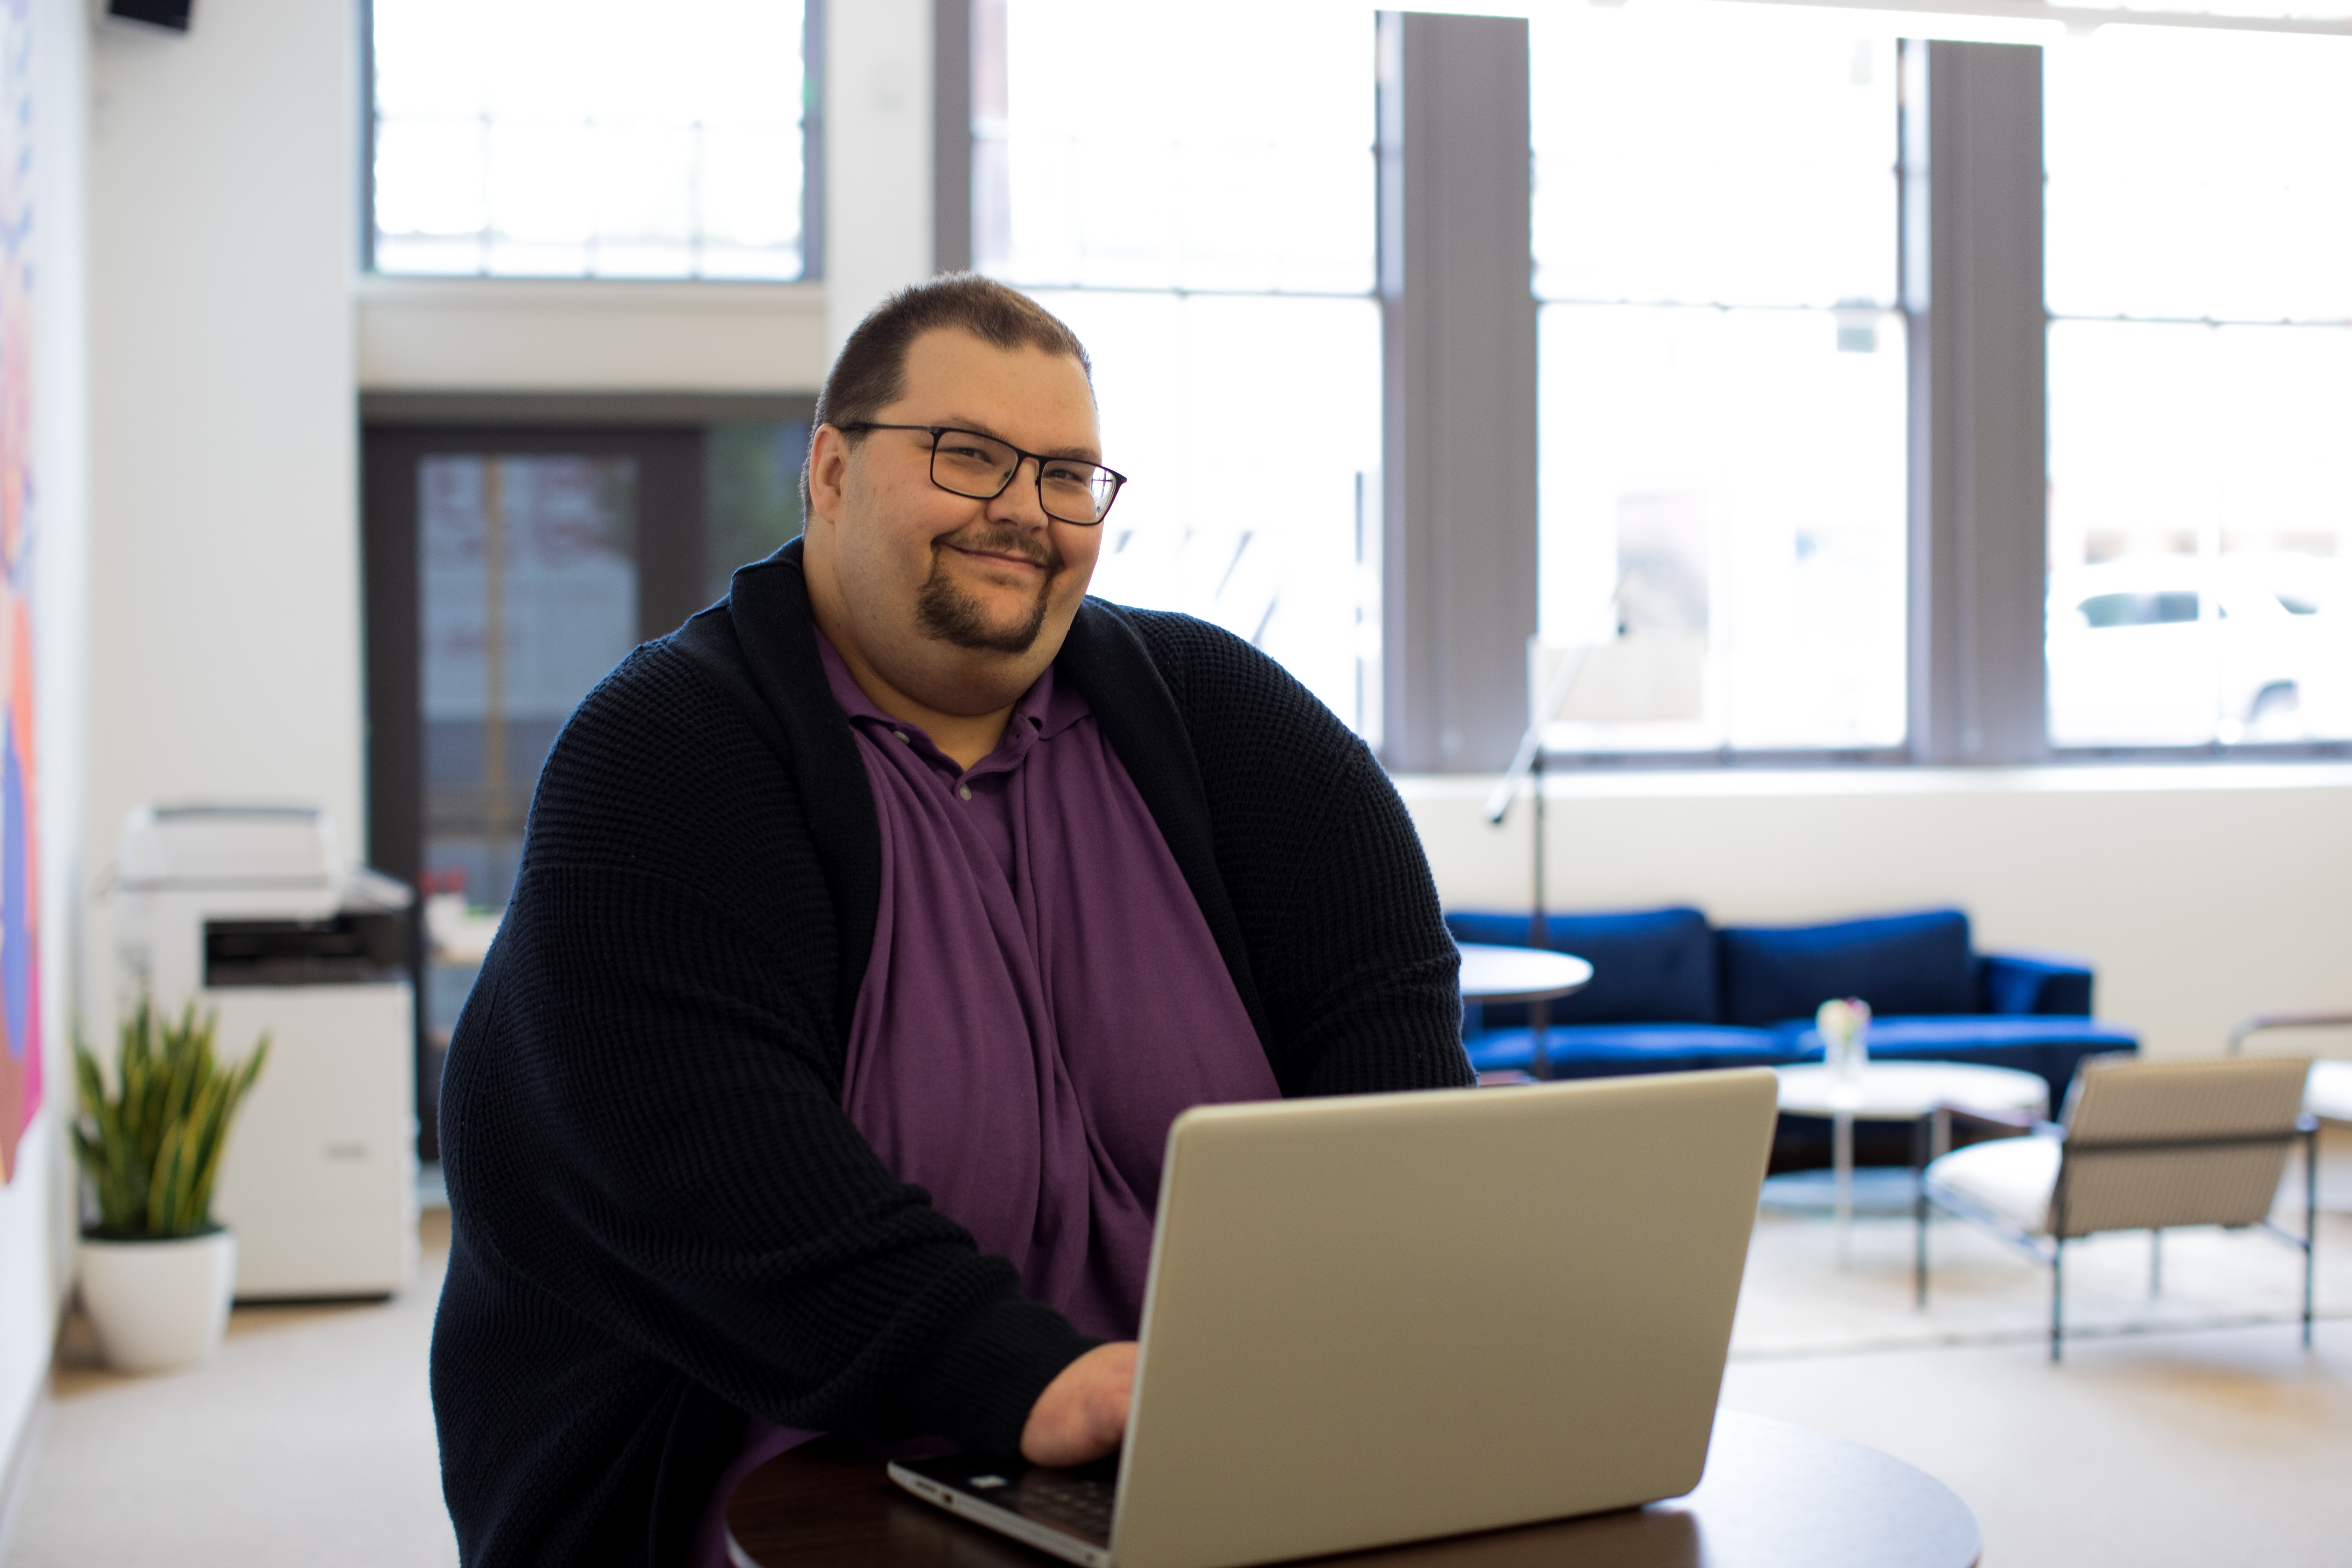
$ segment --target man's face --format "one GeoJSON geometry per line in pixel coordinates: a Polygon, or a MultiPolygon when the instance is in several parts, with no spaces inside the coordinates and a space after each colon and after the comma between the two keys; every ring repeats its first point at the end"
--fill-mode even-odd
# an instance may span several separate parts
{"type": "MultiPolygon", "coordinates": [[[[818,431],[811,466],[813,517],[808,552],[821,621],[841,620],[859,656],[893,685],[930,704],[957,712],[974,701],[1011,701],[1056,655],[1090,580],[1102,529],[1050,520],[1040,508],[1035,463],[1025,460],[1003,494],[988,501],[940,489],[930,479],[931,438],[921,430],[873,430],[851,440],[828,426],[818,431]]],[[[951,426],[989,435],[1027,451],[1100,460],[1092,391],[1077,361],[1031,348],[1003,350],[960,330],[937,330],[917,338],[908,350],[902,398],[870,416],[874,423],[951,426]]]]}

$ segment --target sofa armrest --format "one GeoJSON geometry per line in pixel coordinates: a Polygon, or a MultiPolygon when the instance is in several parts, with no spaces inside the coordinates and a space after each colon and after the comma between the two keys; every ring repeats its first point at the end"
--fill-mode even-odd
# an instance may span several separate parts
{"type": "Polygon", "coordinates": [[[2094,971],[2086,963],[2063,955],[2014,952],[1980,954],[1979,958],[1979,990],[1983,1012],[1998,1015],[2040,1015],[2089,1016],[2093,1011],[2094,971]]]}

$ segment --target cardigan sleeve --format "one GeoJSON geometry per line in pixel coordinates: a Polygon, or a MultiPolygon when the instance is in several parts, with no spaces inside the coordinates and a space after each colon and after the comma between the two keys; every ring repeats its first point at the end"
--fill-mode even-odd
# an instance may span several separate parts
{"type": "Polygon", "coordinates": [[[1286,955],[1268,988],[1269,1007],[1293,1038],[1303,1093],[1338,1093],[1468,1086],[1475,1080],[1464,1047],[1458,951],[1444,923],[1440,903],[1414,828],[1395,789],[1361,743],[1355,743],[1333,799],[1317,814],[1302,858],[1306,871],[1280,921],[1290,931],[1286,955]]]}

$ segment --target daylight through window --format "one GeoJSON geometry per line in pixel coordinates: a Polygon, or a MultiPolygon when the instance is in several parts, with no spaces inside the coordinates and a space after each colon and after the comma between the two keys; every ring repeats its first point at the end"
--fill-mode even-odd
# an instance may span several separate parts
{"type": "Polygon", "coordinates": [[[803,8],[799,0],[667,0],[652,27],[644,10],[612,0],[373,0],[373,268],[384,273],[539,277],[790,279],[803,276],[803,8]]]}
{"type": "Polygon", "coordinates": [[[2047,658],[2050,740],[2059,746],[2130,746],[2328,741],[2352,737],[2352,39],[2107,26],[2046,50],[2051,531],[2047,658]]]}
{"type": "Polygon", "coordinates": [[[1550,663],[1580,661],[1548,739],[1555,750],[1595,752],[1893,748],[1906,737],[1906,336],[1897,301],[1896,41],[1827,13],[1742,6],[1699,10],[1576,7],[1541,13],[1531,25],[1535,281],[1539,300],[1541,635],[1550,663]]]}
{"type": "Polygon", "coordinates": [[[1182,7],[1107,6],[1076,0],[979,0],[975,33],[975,250],[981,269],[1025,289],[1072,325],[1093,356],[1107,458],[1131,477],[1108,522],[1094,591],[1118,602],[1187,612],[1218,623],[1265,649],[1374,744],[1379,731],[1381,317],[1375,299],[1374,26],[1370,13],[1218,1],[1182,7]]]}

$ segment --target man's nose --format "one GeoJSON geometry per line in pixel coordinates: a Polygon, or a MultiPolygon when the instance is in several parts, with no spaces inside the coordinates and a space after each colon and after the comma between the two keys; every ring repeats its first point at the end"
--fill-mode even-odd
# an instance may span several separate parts
{"type": "Polygon", "coordinates": [[[1020,457],[1007,484],[989,508],[989,517],[1039,530],[1047,527],[1051,521],[1043,510],[1039,484],[1044,458],[1020,457]]]}

